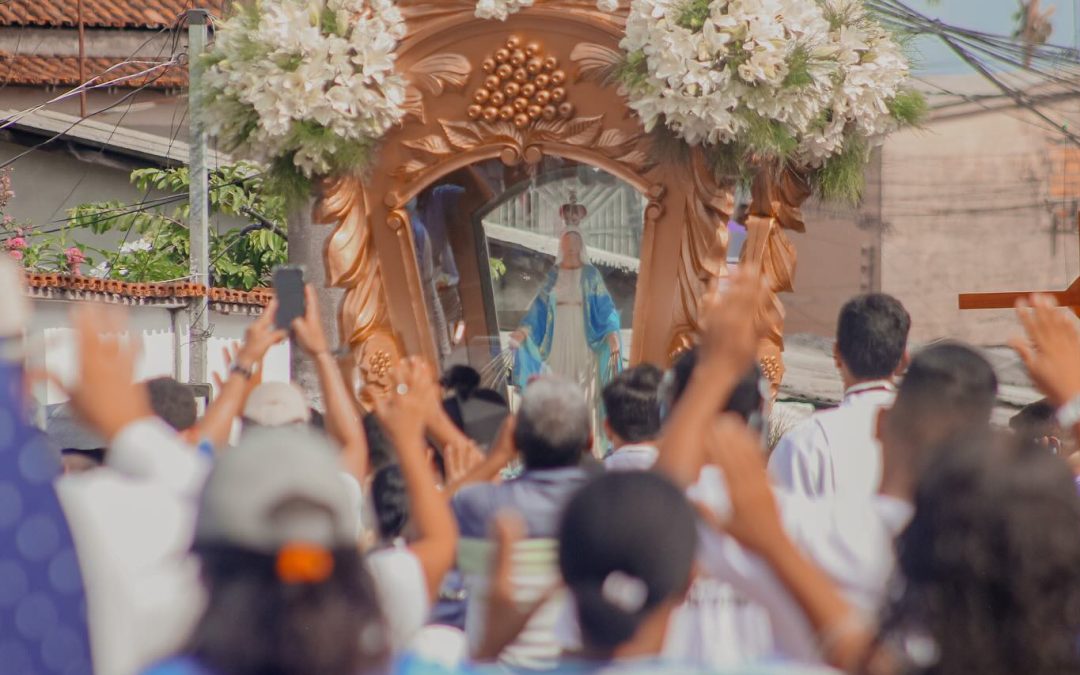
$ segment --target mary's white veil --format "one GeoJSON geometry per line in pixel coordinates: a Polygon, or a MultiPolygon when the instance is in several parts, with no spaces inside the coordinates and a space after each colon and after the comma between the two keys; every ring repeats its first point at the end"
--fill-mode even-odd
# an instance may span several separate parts
{"type": "Polygon", "coordinates": [[[590,264],[585,235],[579,228],[565,228],[559,235],[556,248],[555,259],[556,265],[561,265],[563,262],[563,251],[562,242],[565,237],[572,236],[576,236],[580,242],[580,252],[581,263],[584,265],[590,264]]]}

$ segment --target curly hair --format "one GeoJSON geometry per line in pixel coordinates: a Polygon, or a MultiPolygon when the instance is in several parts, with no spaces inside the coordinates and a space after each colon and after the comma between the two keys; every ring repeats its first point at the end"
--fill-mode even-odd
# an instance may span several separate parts
{"type": "Polygon", "coordinates": [[[982,437],[953,442],[937,454],[916,492],[914,519],[896,541],[902,586],[884,614],[881,641],[894,646],[911,671],[928,675],[1044,675],[1080,672],[1080,500],[1072,475],[1061,460],[1029,445],[1019,446],[1004,439],[982,437]]]}

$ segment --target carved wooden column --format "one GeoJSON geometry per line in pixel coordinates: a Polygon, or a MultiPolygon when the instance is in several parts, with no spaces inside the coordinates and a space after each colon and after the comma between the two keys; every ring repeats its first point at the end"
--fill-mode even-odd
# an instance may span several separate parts
{"type": "Polygon", "coordinates": [[[337,222],[338,226],[327,241],[325,251],[327,284],[346,289],[337,317],[341,341],[350,347],[363,388],[360,392],[362,401],[369,406],[379,393],[388,390],[390,385],[389,372],[404,354],[390,324],[383,284],[382,272],[371,233],[367,198],[363,185],[357,177],[341,177],[321,182],[313,216],[319,222],[337,222]]]}
{"type": "Polygon", "coordinates": [[[711,284],[728,275],[727,257],[729,234],[727,226],[734,208],[734,195],[732,186],[718,183],[700,150],[695,148],[687,159],[685,180],[687,187],[681,214],[685,222],[677,267],[677,287],[675,324],[668,355],[670,360],[693,345],[701,328],[699,317],[701,303],[711,284]]]}
{"type": "Polygon", "coordinates": [[[811,194],[806,176],[787,169],[778,173],[763,167],[754,181],[749,216],[747,223],[748,235],[741,257],[741,264],[758,269],[767,278],[777,319],[772,320],[765,316],[756,317],[757,321],[768,322],[759,352],[762,369],[772,384],[774,396],[778,392],[785,370],[782,353],[784,348],[784,307],[778,293],[793,291],[798,252],[783,230],[806,231],[800,207],[811,194]]]}

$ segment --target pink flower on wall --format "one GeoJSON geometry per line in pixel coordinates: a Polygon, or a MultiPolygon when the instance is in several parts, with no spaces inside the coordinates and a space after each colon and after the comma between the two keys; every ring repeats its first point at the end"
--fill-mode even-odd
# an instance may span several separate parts
{"type": "Polygon", "coordinates": [[[73,246],[65,250],[69,272],[70,271],[75,274],[80,274],[79,266],[85,261],[86,257],[84,253],[78,248],[73,246]]]}
{"type": "Polygon", "coordinates": [[[26,249],[28,245],[26,239],[20,235],[6,240],[6,247],[10,250],[21,250],[26,249]]]}
{"type": "Polygon", "coordinates": [[[22,261],[24,257],[23,251],[15,249],[7,251],[10,258],[16,261],[22,261]]]}

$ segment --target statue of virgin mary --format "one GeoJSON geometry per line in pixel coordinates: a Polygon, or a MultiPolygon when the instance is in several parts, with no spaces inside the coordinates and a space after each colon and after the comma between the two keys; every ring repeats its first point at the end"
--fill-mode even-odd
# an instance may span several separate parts
{"type": "Polygon", "coordinates": [[[514,362],[514,381],[523,388],[535,375],[553,373],[579,383],[592,405],[596,424],[594,432],[599,439],[603,433],[599,423],[602,417],[601,391],[621,369],[620,316],[598,268],[588,262],[584,238],[578,226],[587,214],[585,207],[572,201],[559,211],[566,226],[559,240],[559,254],[517,330],[511,334],[511,343],[517,345],[514,362]]]}

